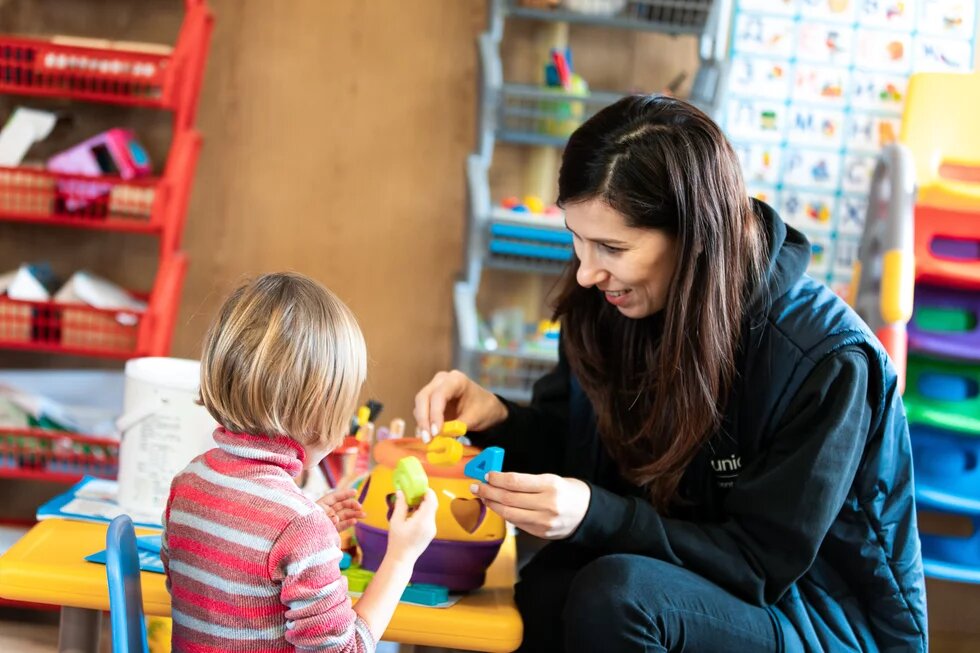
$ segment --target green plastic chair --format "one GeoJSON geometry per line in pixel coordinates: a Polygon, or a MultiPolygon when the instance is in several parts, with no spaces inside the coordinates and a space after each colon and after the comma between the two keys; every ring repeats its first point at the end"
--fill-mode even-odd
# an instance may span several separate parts
{"type": "Polygon", "coordinates": [[[910,423],[955,431],[961,434],[980,437],[980,364],[957,362],[932,358],[918,354],[910,354],[908,358],[906,391],[903,398],[910,423]]]}

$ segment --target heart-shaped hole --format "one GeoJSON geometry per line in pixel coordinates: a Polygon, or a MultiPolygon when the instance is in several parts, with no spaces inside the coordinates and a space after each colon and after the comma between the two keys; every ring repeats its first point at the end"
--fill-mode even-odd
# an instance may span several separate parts
{"type": "Polygon", "coordinates": [[[475,532],[483,522],[487,512],[485,504],[478,498],[471,499],[459,498],[454,498],[450,505],[451,514],[460,526],[466,531],[471,534],[475,532]]]}

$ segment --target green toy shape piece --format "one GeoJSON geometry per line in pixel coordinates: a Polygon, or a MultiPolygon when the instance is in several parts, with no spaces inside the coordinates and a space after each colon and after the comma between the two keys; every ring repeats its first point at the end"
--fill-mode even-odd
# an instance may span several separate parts
{"type": "Polygon", "coordinates": [[[415,456],[406,456],[398,461],[393,476],[393,483],[395,488],[402,491],[406,499],[407,504],[411,507],[417,506],[421,501],[428,488],[428,479],[420,461],[415,456]]]}
{"type": "Polygon", "coordinates": [[[374,572],[369,571],[358,567],[352,567],[342,571],[342,574],[348,579],[348,590],[355,592],[363,592],[374,576],[374,572]]]}

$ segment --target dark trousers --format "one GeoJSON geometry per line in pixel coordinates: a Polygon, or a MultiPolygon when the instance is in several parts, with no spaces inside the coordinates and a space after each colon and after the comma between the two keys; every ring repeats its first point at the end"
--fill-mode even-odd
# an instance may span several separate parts
{"type": "Polygon", "coordinates": [[[797,637],[790,629],[781,626],[777,612],[745,602],[691,571],[645,556],[622,554],[597,557],[576,547],[556,542],[544,548],[522,570],[515,591],[516,602],[524,620],[524,639],[520,651],[528,653],[544,653],[554,651],[638,652],[693,651],[701,653],[716,651],[760,652],[794,650],[800,643],[783,644],[784,630],[789,631],[788,638],[797,637]]]}

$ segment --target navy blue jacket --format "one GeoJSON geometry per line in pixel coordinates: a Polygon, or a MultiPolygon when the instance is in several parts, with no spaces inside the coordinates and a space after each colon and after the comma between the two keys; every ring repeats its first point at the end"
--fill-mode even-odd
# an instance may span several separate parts
{"type": "Polygon", "coordinates": [[[686,502],[676,513],[664,518],[644,497],[644,492],[624,479],[601,443],[592,406],[561,357],[556,369],[537,383],[531,407],[508,404],[508,420],[486,432],[472,434],[475,443],[505,447],[507,469],[532,473],[553,473],[588,481],[593,495],[587,514],[570,541],[602,553],[644,554],[688,568],[753,604],[775,607],[788,618],[810,650],[927,651],[925,588],[915,514],[910,439],[895,372],[877,341],[857,315],[829,289],[805,275],[810,245],[800,233],[786,226],[770,207],[757,203],[770,235],[769,300],[749,321],[738,360],[738,375],[720,432],[711,438],[686,471],[679,490],[686,502]]]}

